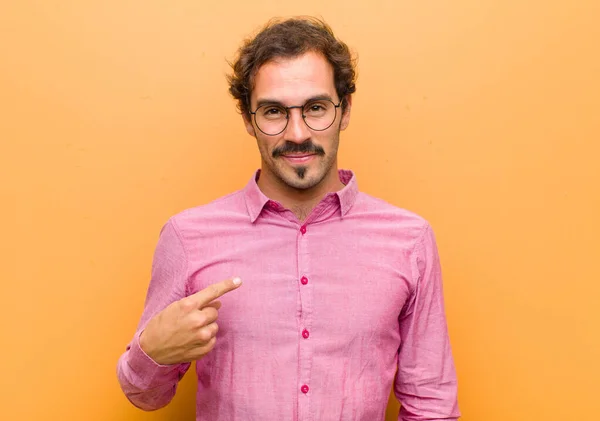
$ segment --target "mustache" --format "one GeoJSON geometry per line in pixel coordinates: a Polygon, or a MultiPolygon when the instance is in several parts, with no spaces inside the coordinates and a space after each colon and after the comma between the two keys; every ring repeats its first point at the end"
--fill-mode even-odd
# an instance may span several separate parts
{"type": "Polygon", "coordinates": [[[303,153],[310,154],[325,155],[324,149],[320,146],[316,145],[311,141],[307,141],[300,144],[288,141],[286,143],[277,148],[273,150],[272,154],[273,158],[279,157],[279,156],[287,154],[294,154],[303,153]]]}

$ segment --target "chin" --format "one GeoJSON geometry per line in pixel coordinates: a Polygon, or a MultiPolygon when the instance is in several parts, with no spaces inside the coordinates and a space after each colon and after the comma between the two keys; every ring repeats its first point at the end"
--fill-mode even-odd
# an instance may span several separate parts
{"type": "Polygon", "coordinates": [[[312,182],[312,180],[308,180],[308,181],[303,180],[298,182],[297,181],[289,182],[286,181],[286,184],[291,187],[298,190],[306,190],[310,189],[314,187],[319,183],[317,182],[312,182]]]}
{"type": "Polygon", "coordinates": [[[289,186],[299,190],[306,190],[314,187],[320,183],[323,179],[323,177],[307,175],[305,178],[300,178],[296,172],[293,170],[286,173],[282,180],[289,186]]]}

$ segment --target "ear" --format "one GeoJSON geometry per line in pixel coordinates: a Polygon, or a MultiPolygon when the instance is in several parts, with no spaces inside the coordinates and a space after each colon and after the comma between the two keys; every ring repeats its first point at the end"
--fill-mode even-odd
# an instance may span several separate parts
{"type": "Polygon", "coordinates": [[[352,104],[352,96],[347,94],[346,99],[346,106],[343,112],[341,121],[340,126],[340,130],[345,130],[348,126],[350,121],[350,117],[352,104]]]}
{"type": "Polygon", "coordinates": [[[250,114],[242,113],[242,117],[247,133],[253,137],[256,137],[254,126],[253,126],[250,114]]]}

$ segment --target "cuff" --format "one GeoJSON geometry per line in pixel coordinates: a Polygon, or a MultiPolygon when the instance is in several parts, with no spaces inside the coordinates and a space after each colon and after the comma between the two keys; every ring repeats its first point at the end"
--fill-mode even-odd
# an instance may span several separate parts
{"type": "Polygon", "coordinates": [[[128,355],[128,364],[133,372],[140,376],[149,380],[152,382],[161,378],[168,377],[173,374],[178,375],[180,364],[168,365],[163,365],[156,362],[141,348],[139,340],[142,330],[136,334],[131,343],[128,355]]]}

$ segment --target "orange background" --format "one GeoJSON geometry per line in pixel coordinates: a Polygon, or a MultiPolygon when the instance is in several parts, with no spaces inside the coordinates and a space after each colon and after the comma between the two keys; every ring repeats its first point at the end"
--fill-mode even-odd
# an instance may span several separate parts
{"type": "MultiPolygon", "coordinates": [[[[359,78],[350,127],[342,136],[340,166],[355,170],[362,190],[425,216],[437,233],[444,272],[448,319],[460,384],[459,397],[464,421],[592,420],[597,417],[600,370],[600,169],[600,5],[597,0],[549,1],[329,1],[277,2],[262,0],[228,2],[178,1],[22,1],[0,2],[0,181],[2,229],[0,276],[2,280],[0,408],[1,420],[194,420],[194,377],[188,373],[176,398],[166,409],[150,414],[135,409],[121,393],[115,376],[116,361],[133,334],[142,310],[153,250],[162,224],[173,214],[242,187],[260,164],[256,144],[245,132],[223,77],[241,40],[272,16],[321,15],[359,55],[359,78]]],[[[399,408],[392,398],[388,421],[399,408]]]]}

